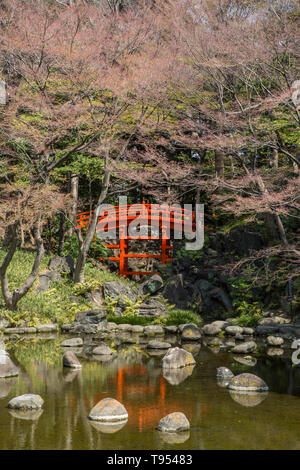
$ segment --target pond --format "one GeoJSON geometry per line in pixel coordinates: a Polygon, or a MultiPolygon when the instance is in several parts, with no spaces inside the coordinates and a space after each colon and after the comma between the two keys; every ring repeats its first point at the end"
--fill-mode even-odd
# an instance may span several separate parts
{"type": "Polygon", "coordinates": [[[109,450],[154,449],[176,450],[209,449],[299,449],[300,409],[300,369],[292,366],[288,351],[283,357],[258,356],[256,366],[238,363],[229,352],[211,350],[200,344],[186,345],[195,354],[196,364],[194,368],[181,369],[164,375],[160,365],[163,355],[149,355],[141,345],[118,346],[118,356],[105,363],[95,356],[88,355],[85,350],[76,350],[83,367],[79,371],[63,368],[61,362],[63,351],[60,347],[61,338],[57,337],[53,339],[22,339],[8,346],[11,357],[19,368],[20,374],[18,378],[0,380],[0,449],[105,449],[109,450]],[[216,370],[218,366],[228,366],[234,373],[251,372],[263,378],[270,388],[270,392],[257,398],[229,393],[228,389],[217,385],[216,370]],[[97,402],[106,397],[114,397],[126,406],[129,416],[128,422],[122,427],[112,429],[107,426],[97,425],[87,419],[90,410],[97,402]],[[6,406],[10,399],[24,393],[35,393],[41,395],[45,401],[42,412],[34,413],[28,420],[6,406]],[[174,411],[184,412],[191,424],[191,431],[172,435],[154,430],[161,418],[174,411]]]}

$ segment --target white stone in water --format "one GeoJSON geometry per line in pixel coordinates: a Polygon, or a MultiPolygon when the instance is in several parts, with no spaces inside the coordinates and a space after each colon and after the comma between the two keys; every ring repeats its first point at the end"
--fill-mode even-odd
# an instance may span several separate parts
{"type": "Polygon", "coordinates": [[[93,354],[98,355],[111,355],[113,354],[113,350],[112,352],[111,348],[104,344],[102,344],[93,349],[93,354]]]}
{"type": "Polygon", "coordinates": [[[25,410],[40,409],[44,403],[44,401],[39,395],[29,394],[25,394],[14,398],[8,403],[8,407],[14,409],[21,409],[25,410]]]}
{"type": "Polygon", "coordinates": [[[92,409],[88,417],[91,420],[97,421],[108,422],[127,421],[128,417],[128,413],[126,409],[123,404],[112,398],[105,398],[96,404],[92,409]]]}
{"type": "Polygon", "coordinates": [[[6,89],[6,84],[0,77],[0,105],[6,105],[7,100],[6,89]]]}
{"type": "Polygon", "coordinates": [[[229,377],[232,378],[234,377],[234,375],[231,370],[226,367],[219,367],[216,374],[218,378],[219,377],[224,378],[224,377],[229,378],[229,377]]]}
{"type": "Polygon", "coordinates": [[[184,413],[180,412],[176,412],[169,414],[160,420],[158,424],[157,429],[163,432],[175,432],[188,431],[190,428],[190,424],[184,413]]]}
{"type": "Polygon", "coordinates": [[[236,390],[242,392],[247,392],[256,391],[254,392],[268,391],[268,387],[264,381],[259,377],[253,374],[249,373],[244,373],[234,377],[231,381],[229,385],[229,389],[236,390]]]}
{"type": "Polygon", "coordinates": [[[72,347],[81,346],[83,345],[83,341],[82,338],[78,337],[79,338],[73,338],[65,340],[61,345],[63,347],[72,347]]]}
{"type": "Polygon", "coordinates": [[[190,365],[194,365],[196,363],[194,358],[192,354],[183,349],[176,347],[174,348],[170,348],[167,352],[162,361],[162,364],[163,368],[170,369],[175,369],[183,367],[190,365]]]}
{"type": "Polygon", "coordinates": [[[63,366],[65,367],[69,367],[75,369],[81,369],[82,367],[74,351],[67,351],[63,356],[63,366]]]}

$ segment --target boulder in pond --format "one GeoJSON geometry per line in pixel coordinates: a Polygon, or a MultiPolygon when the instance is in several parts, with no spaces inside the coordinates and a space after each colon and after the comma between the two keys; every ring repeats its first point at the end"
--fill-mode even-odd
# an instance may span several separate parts
{"type": "Polygon", "coordinates": [[[92,409],[88,417],[90,420],[97,421],[108,422],[127,421],[128,417],[128,413],[126,409],[123,404],[112,398],[105,398],[96,404],[92,409]]]}
{"type": "Polygon", "coordinates": [[[78,347],[83,346],[83,342],[82,338],[78,337],[79,338],[73,338],[65,340],[61,345],[63,347],[78,347]]]}
{"type": "Polygon", "coordinates": [[[164,330],[162,326],[158,325],[149,325],[144,327],[144,335],[149,336],[159,335],[163,335],[164,334],[164,330]]]}
{"type": "Polygon", "coordinates": [[[34,410],[39,409],[43,406],[44,402],[44,401],[39,395],[31,394],[25,394],[20,396],[16,397],[9,401],[8,406],[8,408],[22,410],[34,410]]]}
{"type": "Polygon", "coordinates": [[[169,325],[171,326],[166,326],[164,327],[165,333],[170,334],[176,334],[178,330],[178,327],[174,325],[169,325]]]}
{"type": "Polygon", "coordinates": [[[67,351],[63,356],[63,365],[64,367],[68,367],[76,369],[78,369],[82,368],[82,366],[79,361],[76,355],[73,351],[67,351]]]}
{"type": "Polygon", "coordinates": [[[232,325],[230,321],[222,320],[216,320],[214,321],[209,325],[217,326],[217,327],[222,329],[223,330],[228,326],[232,325]]]}
{"type": "Polygon", "coordinates": [[[252,392],[250,391],[261,392],[268,391],[268,387],[266,383],[259,377],[253,374],[249,373],[242,373],[242,374],[235,376],[231,381],[229,385],[229,389],[244,392],[252,392]]]}
{"type": "Polygon", "coordinates": [[[256,350],[257,346],[257,344],[253,341],[249,341],[241,344],[237,345],[233,347],[232,352],[238,354],[245,354],[250,353],[256,350]]]}
{"type": "Polygon", "coordinates": [[[193,365],[196,363],[194,358],[192,354],[185,350],[178,347],[174,347],[176,348],[170,348],[167,352],[162,361],[162,367],[166,369],[177,369],[179,368],[188,366],[193,365]]]}
{"type": "Polygon", "coordinates": [[[93,349],[93,354],[96,355],[110,355],[114,354],[110,347],[104,344],[102,344],[93,349]]]}
{"type": "Polygon", "coordinates": [[[163,432],[179,432],[188,431],[190,428],[190,424],[184,413],[180,412],[174,412],[169,414],[160,420],[158,424],[156,429],[163,432]]]}
{"type": "Polygon", "coordinates": [[[248,327],[243,327],[243,333],[244,335],[248,335],[250,336],[254,334],[255,330],[254,328],[248,327]]]}
{"type": "Polygon", "coordinates": [[[98,324],[102,322],[106,319],[106,310],[102,308],[94,308],[96,309],[92,309],[84,311],[77,312],[76,316],[75,317],[75,322],[77,322],[81,324],[98,324]]]}
{"type": "Polygon", "coordinates": [[[225,331],[227,334],[235,336],[235,335],[239,334],[243,334],[243,327],[237,326],[227,326],[225,329],[225,331]]]}
{"type": "Polygon", "coordinates": [[[57,332],[58,330],[58,325],[56,324],[41,324],[36,327],[38,333],[46,333],[57,332]]]}
{"type": "Polygon", "coordinates": [[[202,330],[204,335],[213,336],[215,336],[219,334],[222,330],[219,326],[211,324],[207,324],[209,325],[205,325],[202,330]]]}
{"type": "Polygon", "coordinates": [[[133,325],[132,328],[131,332],[132,331],[134,333],[138,334],[142,334],[144,331],[144,327],[141,325],[133,325]]]}
{"type": "Polygon", "coordinates": [[[181,338],[182,340],[186,340],[197,341],[201,339],[201,333],[199,329],[195,324],[192,323],[190,324],[185,325],[181,333],[181,338]]]}
{"type": "Polygon", "coordinates": [[[171,344],[167,342],[158,341],[156,340],[151,340],[153,341],[149,341],[148,345],[147,343],[147,348],[150,349],[167,349],[171,348],[171,344]]]}
{"type": "Polygon", "coordinates": [[[20,373],[19,372],[17,368],[10,358],[8,354],[4,349],[0,350],[0,378],[4,378],[9,377],[16,376],[20,373]]]}
{"type": "Polygon", "coordinates": [[[234,375],[230,369],[226,367],[220,367],[218,368],[216,373],[217,377],[224,378],[233,378],[234,376],[234,375]]]}

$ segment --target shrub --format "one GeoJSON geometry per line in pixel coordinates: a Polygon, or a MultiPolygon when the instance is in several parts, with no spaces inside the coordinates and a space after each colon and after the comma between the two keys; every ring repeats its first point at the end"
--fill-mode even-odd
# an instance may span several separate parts
{"type": "Polygon", "coordinates": [[[181,324],[188,323],[193,323],[199,326],[202,322],[202,318],[197,314],[189,310],[185,310],[175,309],[169,312],[167,316],[167,320],[166,325],[171,326],[171,325],[175,325],[177,326],[181,324]]]}

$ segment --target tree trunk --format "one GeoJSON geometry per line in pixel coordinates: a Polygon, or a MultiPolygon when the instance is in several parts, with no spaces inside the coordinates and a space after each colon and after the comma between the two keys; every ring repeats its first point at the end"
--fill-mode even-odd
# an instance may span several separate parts
{"type": "Polygon", "coordinates": [[[64,248],[65,229],[65,213],[61,211],[59,215],[60,219],[59,229],[58,233],[59,237],[58,248],[57,252],[58,256],[61,256],[64,248]]]}
{"type": "Polygon", "coordinates": [[[220,151],[215,151],[215,172],[217,177],[223,180],[224,178],[224,154],[220,151]]]}
{"type": "MultiPolygon", "coordinates": [[[[280,217],[278,213],[273,210],[272,209],[272,214],[274,218],[278,231],[280,240],[281,240],[284,245],[288,245],[288,243],[285,231],[280,217]]],[[[257,173],[256,175],[256,180],[259,188],[262,194],[269,194],[269,193],[261,177],[257,173]]]]}
{"type": "Polygon", "coordinates": [[[87,230],[86,235],[84,241],[81,237],[81,234],[78,230],[79,246],[79,252],[75,268],[74,277],[75,283],[84,283],[84,270],[86,262],[88,251],[94,236],[98,220],[98,217],[101,205],[104,201],[107,195],[108,190],[110,181],[111,171],[110,169],[105,169],[103,178],[103,182],[100,194],[95,208],[93,214],[92,218],[87,230]]]}
{"type": "Polygon", "coordinates": [[[65,234],[66,236],[70,236],[74,233],[76,217],[78,208],[78,196],[79,180],[79,176],[75,174],[71,174],[70,179],[70,193],[72,197],[72,206],[71,210],[69,214],[69,219],[72,225],[66,232],[65,234]]]}
{"type": "Polygon", "coordinates": [[[26,294],[32,286],[38,274],[38,269],[44,254],[44,248],[40,230],[40,220],[38,220],[34,230],[34,236],[36,248],[36,256],[31,273],[24,282],[23,284],[13,291],[9,291],[8,283],[7,270],[13,257],[17,247],[17,224],[11,227],[10,245],[6,256],[0,268],[0,276],[2,293],[6,307],[10,310],[16,310],[17,304],[22,297],[26,295],[26,294]]]}
{"type": "Polygon", "coordinates": [[[274,169],[278,169],[279,165],[279,159],[278,150],[279,149],[275,148],[273,150],[273,167],[274,169]]]}

